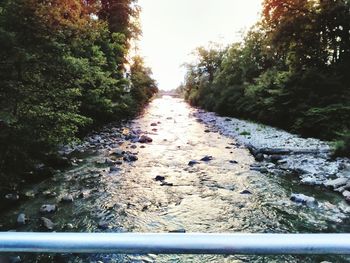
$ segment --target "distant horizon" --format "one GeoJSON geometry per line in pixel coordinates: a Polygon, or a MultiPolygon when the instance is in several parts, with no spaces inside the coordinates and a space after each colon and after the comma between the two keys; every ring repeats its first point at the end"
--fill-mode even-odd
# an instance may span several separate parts
{"type": "Polygon", "coordinates": [[[185,69],[180,67],[182,64],[191,60],[191,53],[197,46],[206,46],[211,42],[227,45],[242,40],[242,32],[246,32],[259,19],[262,6],[262,0],[250,0],[244,1],[220,0],[215,1],[207,0],[139,0],[139,4],[142,9],[140,20],[143,34],[138,42],[138,46],[141,54],[145,59],[146,63],[153,71],[153,76],[157,82],[160,90],[169,91],[177,88],[184,79],[185,69]]]}

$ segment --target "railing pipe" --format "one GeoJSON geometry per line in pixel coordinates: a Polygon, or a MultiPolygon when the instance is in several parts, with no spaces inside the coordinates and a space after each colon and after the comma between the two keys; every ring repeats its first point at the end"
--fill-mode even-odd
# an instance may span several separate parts
{"type": "Polygon", "coordinates": [[[21,252],[64,253],[108,253],[131,254],[145,254],[149,253],[156,254],[346,254],[350,254],[350,234],[245,234],[247,233],[221,234],[185,233],[129,233],[46,233],[14,232],[0,232],[0,252],[21,252]]]}

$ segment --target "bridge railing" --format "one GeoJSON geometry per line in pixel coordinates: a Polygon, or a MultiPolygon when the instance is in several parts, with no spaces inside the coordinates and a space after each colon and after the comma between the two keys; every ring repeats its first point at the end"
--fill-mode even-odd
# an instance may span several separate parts
{"type": "Polygon", "coordinates": [[[248,233],[220,234],[188,233],[142,233],[46,233],[24,232],[0,232],[0,252],[30,252],[53,253],[109,253],[132,254],[225,254],[293,254],[350,254],[350,234],[246,234],[248,233]]]}

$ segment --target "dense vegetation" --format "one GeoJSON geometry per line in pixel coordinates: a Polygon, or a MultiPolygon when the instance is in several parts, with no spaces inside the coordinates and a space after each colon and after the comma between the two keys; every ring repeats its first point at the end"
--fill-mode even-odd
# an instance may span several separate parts
{"type": "Polygon", "coordinates": [[[134,114],[158,91],[149,69],[145,67],[141,58],[127,59],[132,40],[137,38],[140,32],[137,22],[137,17],[140,11],[135,0],[3,0],[0,4],[0,154],[0,177],[11,178],[11,175],[28,171],[39,164],[46,162],[59,146],[76,140],[77,136],[85,133],[93,128],[108,122],[124,119],[134,114]]]}
{"type": "Polygon", "coordinates": [[[342,137],[347,138],[341,144],[339,153],[344,154],[350,153],[350,40],[350,0],[264,0],[261,20],[246,34],[242,43],[235,43],[226,48],[220,48],[212,45],[208,48],[201,47],[196,50],[197,58],[196,62],[187,66],[187,73],[185,82],[181,88],[185,93],[185,97],[191,104],[226,115],[250,119],[284,128],[308,136],[314,136],[324,139],[337,139],[342,137]]]}

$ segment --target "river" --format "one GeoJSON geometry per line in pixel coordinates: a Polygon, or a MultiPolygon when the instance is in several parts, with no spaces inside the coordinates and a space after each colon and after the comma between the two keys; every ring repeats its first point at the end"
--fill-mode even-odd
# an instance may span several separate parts
{"type": "MultiPolygon", "coordinates": [[[[197,109],[192,108],[181,99],[164,96],[153,101],[141,116],[122,126],[110,127],[92,136],[75,156],[73,167],[57,172],[54,177],[34,186],[29,186],[23,190],[24,201],[1,214],[0,223],[1,230],[32,231],[47,231],[41,227],[40,219],[43,215],[39,210],[43,204],[55,204],[58,208],[56,212],[45,215],[54,223],[53,231],[100,232],[199,232],[212,233],[216,232],[281,233],[349,232],[349,215],[346,204],[340,195],[325,188],[300,184],[298,178],[292,174],[279,175],[255,171],[251,168],[256,161],[247,148],[230,137],[210,128],[198,119],[196,115],[197,109]],[[314,197],[318,202],[311,205],[300,204],[290,200],[292,193],[299,193],[314,197]],[[152,138],[153,142],[142,144],[134,141],[130,133],[145,134],[152,138]],[[15,222],[19,213],[24,213],[28,219],[25,225],[20,226],[15,222]],[[74,198],[71,202],[60,202],[61,198],[67,194],[74,198]],[[119,160],[125,155],[137,157],[137,160],[119,160]],[[202,157],[207,157],[208,161],[201,161],[202,157]],[[196,161],[193,165],[188,165],[191,160],[196,161]]],[[[335,256],[241,256],[187,255],[21,255],[22,262],[321,262],[325,260],[332,262],[350,262],[349,257],[335,256]]]]}

